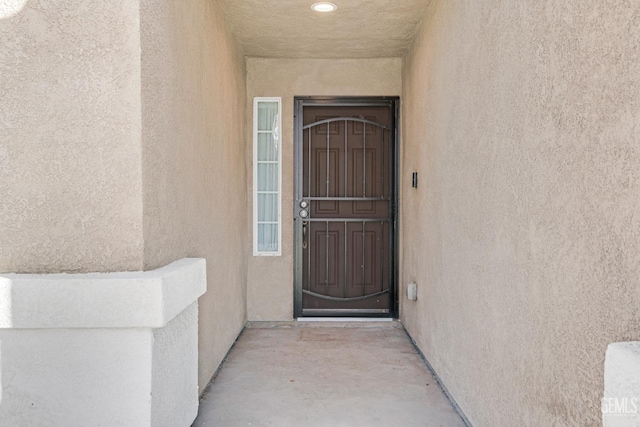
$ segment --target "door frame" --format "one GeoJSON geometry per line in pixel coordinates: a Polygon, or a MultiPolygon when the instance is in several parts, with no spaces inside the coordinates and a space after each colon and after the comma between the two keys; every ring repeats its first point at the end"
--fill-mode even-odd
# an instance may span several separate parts
{"type": "MultiPolygon", "coordinates": [[[[392,225],[391,229],[392,273],[391,272],[392,282],[389,289],[391,302],[388,314],[349,314],[349,317],[386,317],[397,318],[399,313],[398,286],[398,273],[399,253],[398,249],[399,237],[398,229],[399,163],[399,124],[400,98],[396,96],[371,97],[325,96],[295,96],[294,101],[294,196],[293,200],[294,254],[294,318],[304,318],[302,306],[303,266],[302,259],[302,221],[298,216],[299,210],[298,202],[302,197],[302,175],[303,108],[309,106],[331,106],[352,107],[387,106],[392,109],[392,139],[394,160],[392,160],[393,172],[391,177],[393,192],[391,204],[392,225]]],[[[339,317],[345,315],[338,312],[322,314],[327,317],[339,317]]]]}

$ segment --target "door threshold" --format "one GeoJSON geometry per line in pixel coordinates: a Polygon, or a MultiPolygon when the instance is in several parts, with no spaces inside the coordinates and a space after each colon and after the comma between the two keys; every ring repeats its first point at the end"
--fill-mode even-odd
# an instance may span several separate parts
{"type": "Polygon", "coordinates": [[[369,317],[301,317],[296,319],[296,321],[301,322],[391,322],[396,319],[391,318],[369,317]]]}

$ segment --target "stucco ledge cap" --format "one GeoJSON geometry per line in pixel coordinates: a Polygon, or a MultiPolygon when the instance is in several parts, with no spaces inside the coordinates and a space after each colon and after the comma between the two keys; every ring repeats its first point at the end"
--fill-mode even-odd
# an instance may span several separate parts
{"type": "Polygon", "coordinates": [[[206,292],[206,261],[199,258],[185,258],[152,271],[75,274],[0,274],[0,329],[99,328],[161,328],[206,292]]]}
{"type": "Polygon", "coordinates": [[[629,342],[621,342],[609,344],[606,352],[605,361],[604,379],[605,385],[605,397],[640,397],[640,342],[635,341],[629,342]]]}

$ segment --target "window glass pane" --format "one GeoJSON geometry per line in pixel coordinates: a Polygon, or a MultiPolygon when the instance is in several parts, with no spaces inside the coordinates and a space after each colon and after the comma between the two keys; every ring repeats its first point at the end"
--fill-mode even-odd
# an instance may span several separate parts
{"type": "Polygon", "coordinates": [[[278,145],[272,133],[262,134],[258,134],[258,161],[274,161],[278,160],[278,145]]]}
{"type": "Polygon", "coordinates": [[[256,97],[254,101],[255,108],[253,144],[255,156],[253,168],[255,183],[254,190],[254,254],[278,255],[280,253],[279,240],[281,231],[279,215],[281,199],[280,187],[281,125],[280,108],[281,102],[279,98],[264,98],[256,97]]]}
{"type": "Polygon", "coordinates": [[[258,251],[263,252],[278,252],[278,225],[274,224],[258,224],[258,251]]]}
{"type": "Polygon", "coordinates": [[[265,221],[268,222],[278,222],[278,194],[258,194],[258,202],[257,209],[258,221],[261,222],[265,221]]]}
{"type": "Polygon", "coordinates": [[[258,102],[258,107],[257,111],[258,115],[258,130],[269,130],[273,131],[277,126],[278,104],[277,102],[258,102]]]}
{"type": "Polygon", "coordinates": [[[257,165],[258,173],[258,191],[278,191],[278,164],[274,163],[272,164],[263,164],[261,163],[257,165]]]}

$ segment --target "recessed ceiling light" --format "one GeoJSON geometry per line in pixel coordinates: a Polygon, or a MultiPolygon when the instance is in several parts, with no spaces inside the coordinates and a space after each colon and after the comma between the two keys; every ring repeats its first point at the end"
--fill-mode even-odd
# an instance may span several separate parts
{"type": "Polygon", "coordinates": [[[332,12],[336,10],[337,9],[337,5],[333,3],[327,2],[319,2],[312,5],[311,4],[311,9],[317,12],[332,12]]]}

